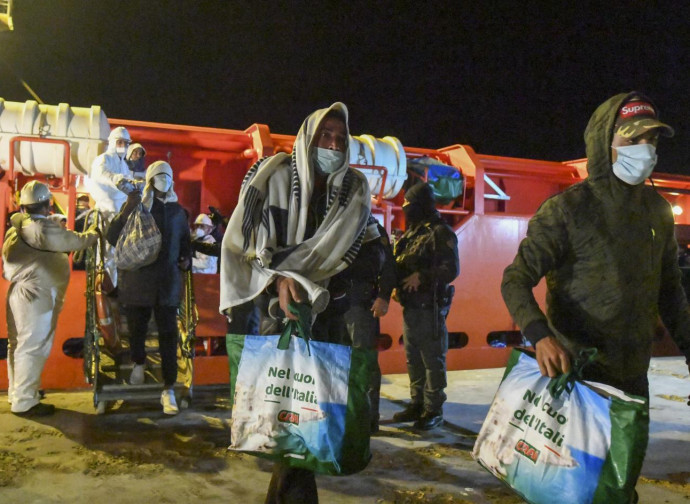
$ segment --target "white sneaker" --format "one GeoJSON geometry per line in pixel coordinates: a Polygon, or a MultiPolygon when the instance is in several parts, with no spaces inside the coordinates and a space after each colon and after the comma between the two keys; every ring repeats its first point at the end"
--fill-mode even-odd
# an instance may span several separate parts
{"type": "Polygon", "coordinates": [[[140,385],[144,383],[145,379],[145,365],[134,364],[130,377],[129,381],[130,385],[140,385]]]}
{"type": "Polygon", "coordinates": [[[179,410],[176,402],[174,390],[172,389],[167,389],[162,392],[161,399],[161,405],[163,406],[163,410],[164,414],[170,415],[174,415],[178,414],[179,410]]]}

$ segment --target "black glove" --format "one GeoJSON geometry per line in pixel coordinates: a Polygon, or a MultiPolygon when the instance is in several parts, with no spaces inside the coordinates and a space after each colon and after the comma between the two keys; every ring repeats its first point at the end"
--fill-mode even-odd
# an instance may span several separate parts
{"type": "Polygon", "coordinates": [[[140,190],[135,190],[130,192],[127,198],[126,202],[122,208],[122,213],[124,217],[128,217],[137,207],[142,201],[142,196],[140,190]]]}
{"type": "Polygon", "coordinates": [[[208,206],[210,217],[212,222],[215,227],[226,224],[226,219],[215,206],[208,206]]]}

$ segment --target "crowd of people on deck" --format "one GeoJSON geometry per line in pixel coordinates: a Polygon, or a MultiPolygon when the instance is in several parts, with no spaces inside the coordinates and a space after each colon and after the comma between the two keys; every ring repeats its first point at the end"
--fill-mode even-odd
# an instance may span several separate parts
{"type": "MultiPolygon", "coordinates": [[[[18,199],[21,211],[13,215],[3,246],[4,276],[10,283],[7,309],[9,400],[12,412],[25,417],[51,415],[55,407],[40,400],[40,375],[49,354],[69,277],[68,253],[90,247],[98,240],[97,224],[108,242],[102,258],[128,321],[132,367],[129,383],[134,386],[144,383],[146,364],[145,339],[152,314],[157,325],[163,380],[161,403],[165,415],[178,413],[174,388],[177,375],[177,315],[184,271],[220,275],[219,312],[227,317],[228,333],[277,334],[294,315],[290,303],[308,303],[313,310],[312,339],[376,350],[380,318],[387,314],[391,297],[403,307],[403,339],[410,382],[410,403],[392,418],[397,422],[414,422],[414,428],[425,432],[443,424],[448,340],[446,321],[454,295],[453,283],[460,273],[457,235],[438,212],[433,187],[421,181],[406,188],[402,210],[407,228],[394,245],[372,212],[369,183],[363,174],[349,166],[348,109],[338,102],[307,116],[297,134],[291,156],[283,152],[259,161],[247,171],[236,207],[219,237],[218,215],[201,213],[192,220],[174,193],[174,168],[164,160],[146,164],[146,148],[133,141],[124,126],[111,130],[106,151],[94,160],[86,187],[100,218],[88,220],[89,195],[79,197],[74,231],[67,228],[66,215],[52,212],[50,187],[35,180],[23,186],[18,199]],[[131,213],[142,207],[151,214],[163,238],[156,261],[133,271],[118,270],[113,251],[131,213]]],[[[625,392],[649,398],[647,372],[651,355],[651,343],[659,317],[686,357],[690,359],[690,313],[682,286],[670,207],[652,187],[643,184],[655,167],[658,136],[673,136],[671,127],[659,121],[657,108],[644,94],[634,92],[613,96],[595,111],[585,133],[589,174],[586,180],[547,200],[535,214],[513,262],[505,270],[501,290],[511,315],[534,348],[542,374],[552,377],[569,371],[573,357],[584,347],[597,347],[600,357],[584,376],[619,388],[625,392]],[[549,310],[544,314],[531,291],[546,276],[549,310]]],[[[314,472],[275,463],[266,502],[318,502],[314,472]]],[[[379,431],[378,405],[381,375],[377,365],[370,374],[371,433],[379,431]]],[[[638,446],[643,457],[647,439],[638,446]]]]}

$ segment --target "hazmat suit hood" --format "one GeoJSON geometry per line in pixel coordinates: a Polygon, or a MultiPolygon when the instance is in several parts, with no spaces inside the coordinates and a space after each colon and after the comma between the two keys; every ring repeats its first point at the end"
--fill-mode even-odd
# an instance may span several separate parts
{"type": "Polygon", "coordinates": [[[124,140],[129,143],[131,140],[129,133],[125,127],[119,126],[121,127],[114,128],[110,133],[108,137],[108,147],[107,152],[114,154],[116,153],[116,145],[118,140],[124,140]]]}

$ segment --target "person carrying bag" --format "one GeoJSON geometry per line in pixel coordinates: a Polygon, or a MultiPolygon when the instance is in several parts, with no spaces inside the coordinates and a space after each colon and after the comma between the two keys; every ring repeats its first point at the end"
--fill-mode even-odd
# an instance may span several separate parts
{"type": "Polygon", "coordinates": [[[118,238],[115,250],[115,262],[118,268],[125,271],[133,271],[155,262],[161,249],[162,235],[150,211],[140,203],[129,215],[123,229],[118,238]]]}
{"type": "Polygon", "coordinates": [[[281,335],[263,336],[228,334],[226,338],[230,366],[232,411],[231,450],[244,452],[276,461],[293,468],[307,469],[320,474],[343,475],[355,473],[365,468],[371,458],[369,443],[369,405],[367,393],[370,369],[376,356],[375,351],[319,341],[311,340],[311,307],[305,303],[291,303],[288,309],[299,317],[297,321],[289,319],[281,335]]]}

